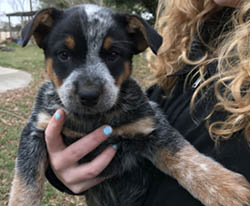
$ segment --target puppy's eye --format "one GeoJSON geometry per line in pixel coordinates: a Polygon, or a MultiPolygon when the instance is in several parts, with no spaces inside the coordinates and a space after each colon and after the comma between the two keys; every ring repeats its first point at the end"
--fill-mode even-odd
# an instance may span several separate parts
{"type": "Polygon", "coordinates": [[[70,59],[70,55],[68,51],[64,50],[62,51],[61,51],[57,53],[57,57],[60,61],[65,62],[69,61],[70,59]]]}
{"type": "Polygon", "coordinates": [[[117,51],[111,51],[111,53],[110,51],[106,57],[106,61],[107,60],[112,62],[116,60],[120,57],[120,53],[117,51]]]}

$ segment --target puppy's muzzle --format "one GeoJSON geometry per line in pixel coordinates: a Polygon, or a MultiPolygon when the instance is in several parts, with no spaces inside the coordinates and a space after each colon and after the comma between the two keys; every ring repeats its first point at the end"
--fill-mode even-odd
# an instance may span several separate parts
{"type": "Polygon", "coordinates": [[[86,84],[88,83],[83,84],[80,82],[75,82],[76,92],[76,94],[80,103],[84,106],[93,106],[97,104],[101,94],[102,94],[102,89],[100,84],[86,84]]]}

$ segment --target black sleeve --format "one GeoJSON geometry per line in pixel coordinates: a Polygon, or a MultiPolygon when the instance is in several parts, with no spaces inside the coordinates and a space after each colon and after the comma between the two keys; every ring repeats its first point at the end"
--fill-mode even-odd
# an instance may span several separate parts
{"type": "MultiPolygon", "coordinates": [[[[216,145],[209,135],[206,125],[206,121],[202,120],[195,122],[190,115],[189,104],[193,92],[191,90],[183,92],[184,91],[177,87],[171,96],[166,97],[159,86],[154,86],[149,89],[147,93],[152,101],[156,101],[160,106],[172,126],[178,130],[199,152],[211,157],[216,161],[220,163],[225,167],[235,172],[237,172],[245,176],[250,182],[250,166],[249,162],[250,154],[250,147],[242,132],[236,134],[228,140],[219,142],[221,144],[216,145]]],[[[166,205],[171,206],[200,206],[202,204],[188,193],[185,189],[181,187],[175,179],[162,173],[151,165],[150,169],[151,171],[151,184],[145,198],[144,206],[162,206],[166,205]]],[[[201,101],[198,116],[203,116],[209,112],[204,110],[212,107],[208,107],[209,101],[201,101]]],[[[220,118],[218,113],[216,118],[220,118]]]]}
{"type": "Polygon", "coordinates": [[[56,176],[50,165],[49,165],[46,171],[46,175],[45,173],[47,179],[50,183],[52,185],[57,189],[62,192],[72,195],[84,195],[85,192],[79,193],[81,194],[76,194],[74,193],[61,182],[56,176]]]}

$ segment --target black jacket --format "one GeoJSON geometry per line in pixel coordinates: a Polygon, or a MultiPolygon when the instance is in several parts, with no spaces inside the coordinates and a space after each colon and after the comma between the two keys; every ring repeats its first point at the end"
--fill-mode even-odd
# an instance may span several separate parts
{"type": "MultiPolygon", "coordinates": [[[[229,140],[221,142],[217,147],[213,141],[212,141],[205,125],[204,117],[209,114],[212,106],[216,103],[213,88],[207,90],[203,97],[199,97],[196,106],[195,114],[191,118],[190,111],[190,101],[194,91],[197,87],[198,82],[196,77],[184,90],[184,80],[187,74],[192,68],[190,65],[186,65],[181,72],[176,73],[174,76],[178,76],[177,84],[171,96],[167,97],[159,86],[155,85],[148,90],[148,95],[150,99],[157,102],[164,112],[170,124],[180,132],[197,150],[206,155],[211,157],[232,171],[238,172],[245,176],[250,182],[250,166],[249,162],[250,156],[250,148],[242,133],[240,132],[236,134],[229,140]]],[[[199,201],[195,199],[184,189],[180,186],[176,180],[160,172],[152,166],[151,171],[152,176],[150,189],[148,191],[143,206],[198,206],[202,205],[199,201]]],[[[222,32],[222,27],[226,30],[231,28],[224,28],[224,23],[228,20],[233,10],[228,8],[221,12],[213,19],[204,24],[201,32],[204,39],[207,43],[222,32]]],[[[191,59],[196,59],[202,56],[206,50],[205,46],[196,38],[192,45],[190,56],[191,59]]],[[[206,76],[207,78],[215,73],[217,65],[216,62],[209,64],[206,76]]],[[[213,120],[223,120],[226,114],[223,112],[218,112],[213,116],[213,120]]]]}
{"type": "MultiPolygon", "coordinates": [[[[177,87],[176,87],[172,96],[168,98],[164,98],[164,92],[157,86],[152,87],[149,91],[149,95],[151,99],[159,103],[171,125],[179,131],[196,149],[219,162],[230,170],[241,173],[250,181],[250,166],[249,162],[250,156],[250,148],[242,133],[235,134],[232,139],[222,142],[217,147],[211,139],[205,125],[205,121],[201,119],[206,116],[209,109],[208,105],[214,103],[214,98],[207,97],[201,101],[196,113],[195,116],[200,117],[198,121],[194,121],[190,115],[189,104],[194,88],[188,88],[187,90],[183,90],[183,81],[179,81],[177,87]]],[[[199,201],[194,199],[188,192],[179,185],[177,181],[169,176],[167,176],[152,166],[151,171],[152,176],[150,189],[148,191],[143,206],[195,206],[202,205],[199,201]]],[[[223,118],[225,114],[221,113],[216,116],[216,118],[223,118]]]]}

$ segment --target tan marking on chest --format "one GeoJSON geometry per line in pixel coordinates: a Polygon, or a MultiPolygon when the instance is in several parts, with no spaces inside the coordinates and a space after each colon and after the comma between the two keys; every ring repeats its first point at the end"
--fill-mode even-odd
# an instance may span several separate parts
{"type": "MultiPolygon", "coordinates": [[[[141,135],[145,136],[150,134],[153,130],[154,132],[154,123],[152,117],[147,117],[143,119],[141,119],[133,123],[128,123],[130,124],[123,125],[117,128],[113,128],[112,136],[113,135],[118,135],[123,137],[124,138],[131,138],[137,135],[141,135]]],[[[81,138],[87,135],[86,133],[82,133],[71,130],[67,128],[63,128],[63,129],[62,133],[66,136],[73,138],[81,138]]]]}
{"type": "Polygon", "coordinates": [[[40,112],[37,117],[37,129],[42,130],[44,131],[47,127],[49,123],[49,122],[52,117],[50,114],[44,112],[40,112]]]}
{"type": "MultiPolygon", "coordinates": [[[[37,129],[45,131],[52,117],[51,115],[45,112],[41,112],[38,114],[37,129]]],[[[62,131],[62,135],[63,134],[66,136],[74,138],[80,138],[86,135],[87,134],[76,132],[74,131],[64,127],[62,131]]]]}
{"type": "Polygon", "coordinates": [[[155,129],[154,127],[154,123],[152,117],[145,117],[147,118],[137,120],[136,122],[126,124],[114,129],[113,133],[112,134],[121,136],[126,138],[128,135],[128,137],[132,137],[138,135],[144,135],[144,136],[148,135],[155,129]]]}
{"type": "Polygon", "coordinates": [[[74,138],[79,139],[77,138],[81,138],[87,135],[84,133],[82,133],[76,132],[67,128],[63,128],[62,133],[64,135],[68,137],[74,138]]]}

